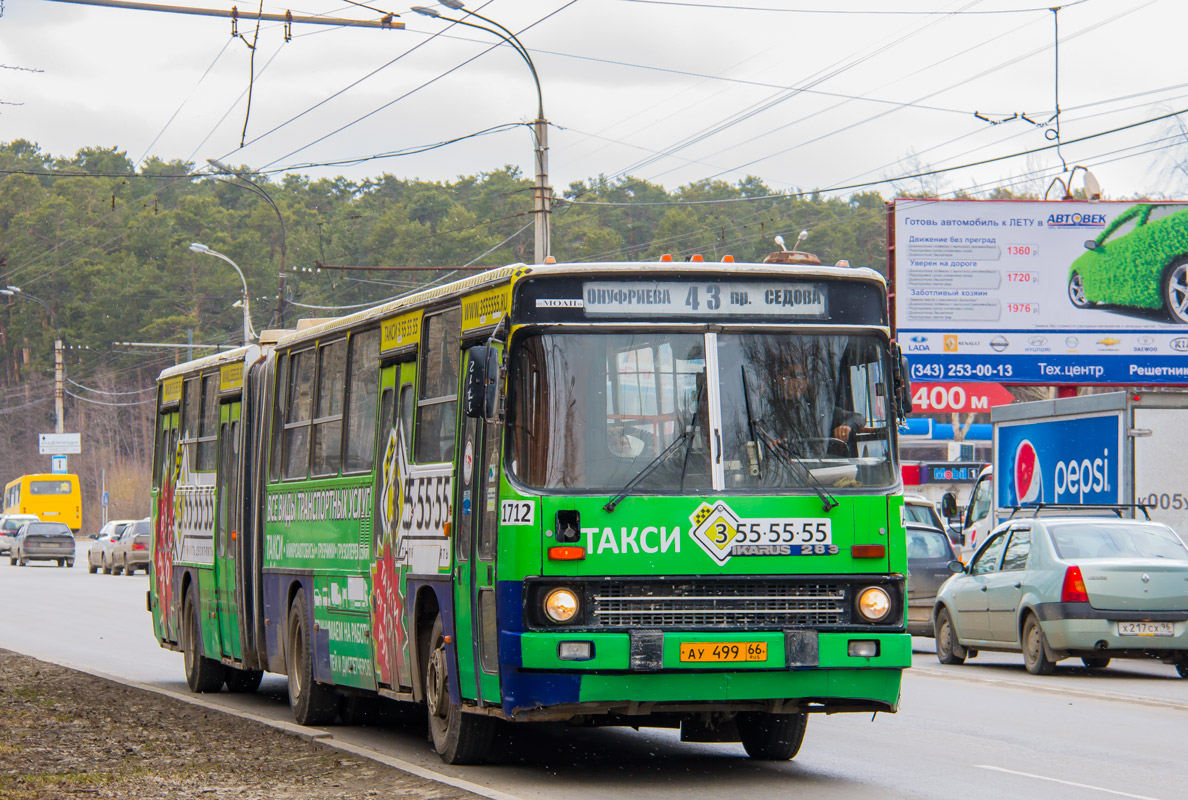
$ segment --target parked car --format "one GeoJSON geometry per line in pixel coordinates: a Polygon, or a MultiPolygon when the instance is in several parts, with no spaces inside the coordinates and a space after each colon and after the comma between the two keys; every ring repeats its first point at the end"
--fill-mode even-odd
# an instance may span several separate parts
{"type": "Polygon", "coordinates": [[[941,587],[933,614],[938,659],[945,664],[961,664],[973,650],[1021,651],[1029,673],[1050,674],[1059,660],[1078,656],[1087,668],[1104,669],[1113,658],[1157,658],[1175,666],[1182,677],[1188,677],[1188,550],[1174,530],[1160,523],[1107,517],[1056,516],[1009,520],[989,534],[966,567],[954,562],[955,575],[941,587]]]}
{"type": "Polygon", "coordinates": [[[934,527],[908,520],[906,533],[908,565],[908,578],[907,629],[911,635],[933,637],[933,613],[938,592],[942,584],[952,575],[948,565],[957,558],[956,551],[947,535],[934,527]]]}
{"type": "Polygon", "coordinates": [[[1097,303],[1165,311],[1174,323],[1188,323],[1188,220],[1188,211],[1183,204],[1138,204],[1121,213],[1094,239],[1085,242],[1086,252],[1073,261],[1069,271],[1068,294],[1073,305],[1079,308],[1089,307],[1097,303]]]}
{"type": "Polygon", "coordinates": [[[72,532],[66,524],[53,522],[27,522],[19,530],[10,552],[10,564],[24,566],[30,561],[56,561],[59,566],[73,567],[75,555],[75,542],[72,532]]]}
{"type": "Polygon", "coordinates": [[[0,516],[0,554],[10,553],[12,544],[15,539],[20,528],[27,522],[40,521],[36,515],[28,514],[5,514],[0,516]]]}
{"type": "Polygon", "coordinates": [[[149,547],[151,528],[149,518],[144,518],[125,527],[123,533],[113,546],[111,556],[111,569],[114,574],[118,574],[122,571],[128,575],[132,575],[137,568],[147,571],[149,560],[149,547]]]}
{"type": "Polygon", "coordinates": [[[133,524],[136,520],[111,520],[106,523],[97,534],[92,534],[89,538],[94,540],[88,551],[88,572],[94,574],[101,568],[105,574],[111,574],[111,552],[114,545],[128,526],[133,524]]]}

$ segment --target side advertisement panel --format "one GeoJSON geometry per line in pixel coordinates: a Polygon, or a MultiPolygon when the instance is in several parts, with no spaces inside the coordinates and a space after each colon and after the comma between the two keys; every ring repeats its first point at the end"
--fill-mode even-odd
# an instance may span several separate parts
{"type": "Polygon", "coordinates": [[[1120,450],[1122,426],[1118,414],[1101,415],[1014,424],[1005,423],[998,426],[996,446],[996,506],[1001,517],[1007,516],[1011,507],[1038,503],[1081,504],[1121,503],[1122,480],[1120,450]]]}
{"type": "Polygon", "coordinates": [[[910,359],[913,381],[941,381],[1061,384],[1188,384],[1188,367],[1182,355],[1188,351],[1188,203],[896,200],[894,207],[895,252],[894,265],[896,326],[900,343],[910,359]]]}

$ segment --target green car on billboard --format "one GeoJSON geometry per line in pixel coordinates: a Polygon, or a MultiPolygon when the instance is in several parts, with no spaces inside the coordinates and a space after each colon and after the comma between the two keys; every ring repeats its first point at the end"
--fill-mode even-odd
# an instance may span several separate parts
{"type": "Polygon", "coordinates": [[[1096,239],[1085,241],[1087,252],[1077,258],[1070,267],[1068,290],[1070,301],[1078,308],[1104,304],[1166,311],[1174,322],[1188,323],[1188,206],[1181,204],[1140,204],[1132,207],[1115,218],[1096,239]]]}

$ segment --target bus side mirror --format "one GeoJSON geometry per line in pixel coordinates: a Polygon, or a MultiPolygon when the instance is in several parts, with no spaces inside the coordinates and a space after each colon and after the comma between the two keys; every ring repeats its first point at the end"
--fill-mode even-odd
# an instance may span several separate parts
{"type": "Polygon", "coordinates": [[[497,409],[497,389],[499,382],[499,353],[493,346],[477,345],[469,348],[464,390],[464,414],[470,418],[493,418],[497,409]]]}
{"type": "Polygon", "coordinates": [[[1085,249],[1090,250],[1095,250],[1098,246],[1096,241],[1092,239],[1084,241],[1084,245],[1085,249]]]}
{"type": "Polygon", "coordinates": [[[941,511],[943,516],[947,519],[954,517],[957,513],[957,506],[955,493],[947,492],[942,496],[941,503],[941,511]]]}
{"type": "Polygon", "coordinates": [[[894,352],[898,357],[896,383],[897,397],[901,411],[901,416],[906,418],[913,410],[910,376],[910,368],[907,358],[899,349],[898,345],[894,345],[894,352]]]}
{"type": "Polygon", "coordinates": [[[489,421],[494,421],[497,415],[498,407],[498,390],[501,383],[501,355],[499,350],[492,346],[486,346],[484,401],[484,416],[489,421]]]}

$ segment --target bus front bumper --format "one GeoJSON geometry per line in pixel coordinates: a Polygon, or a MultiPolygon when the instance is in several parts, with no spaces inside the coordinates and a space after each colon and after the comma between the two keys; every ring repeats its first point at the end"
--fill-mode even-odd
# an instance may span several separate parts
{"type": "Polygon", "coordinates": [[[503,633],[501,645],[504,662],[501,672],[504,713],[512,718],[561,718],[588,713],[654,713],[658,711],[718,711],[763,708],[775,711],[895,711],[898,702],[902,671],[911,664],[911,637],[905,633],[890,633],[793,631],[712,633],[638,631],[607,633],[549,632],[503,633]],[[738,657],[754,660],[724,662],[705,659],[738,657]]]}

